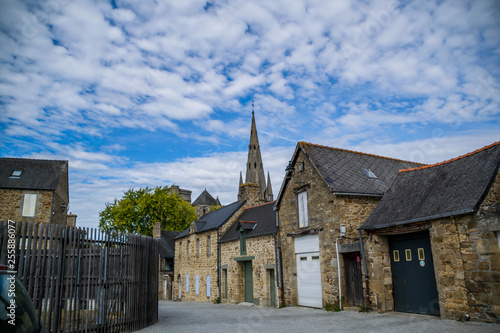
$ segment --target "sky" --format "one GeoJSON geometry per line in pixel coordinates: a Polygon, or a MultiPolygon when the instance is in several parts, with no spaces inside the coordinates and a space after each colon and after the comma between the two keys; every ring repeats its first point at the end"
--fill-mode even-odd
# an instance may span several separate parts
{"type": "Polygon", "coordinates": [[[298,142],[303,141],[425,163],[435,163],[461,155],[500,140],[500,1],[331,1],[273,0],[257,1],[229,0],[224,1],[74,0],[27,1],[1,0],[0,6],[0,156],[69,160],[70,211],[78,215],[77,225],[97,228],[100,211],[130,188],[176,185],[192,191],[192,201],[205,189],[226,204],[236,201],[240,171],[244,172],[251,125],[252,99],[265,170],[270,172],[274,195],[278,194],[286,166],[298,142]]]}

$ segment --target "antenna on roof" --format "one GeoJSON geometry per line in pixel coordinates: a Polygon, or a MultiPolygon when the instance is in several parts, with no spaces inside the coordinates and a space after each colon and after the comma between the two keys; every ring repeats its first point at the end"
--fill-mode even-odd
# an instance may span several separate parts
{"type": "Polygon", "coordinates": [[[252,115],[254,115],[254,100],[252,100],[252,115]]]}

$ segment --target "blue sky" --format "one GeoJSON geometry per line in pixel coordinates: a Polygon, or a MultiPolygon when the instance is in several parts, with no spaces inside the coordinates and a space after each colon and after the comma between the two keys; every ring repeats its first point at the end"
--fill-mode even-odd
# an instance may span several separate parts
{"type": "Polygon", "coordinates": [[[0,8],[0,156],[70,160],[70,210],[77,215],[80,226],[97,226],[99,211],[129,188],[175,184],[193,191],[193,201],[205,188],[225,204],[236,201],[239,172],[245,168],[253,98],[265,171],[270,171],[274,190],[277,195],[289,159],[298,141],[304,141],[426,163],[434,163],[460,155],[500,140],[500,6],[498,1],[242,1],[101,1],[79,0],[21,1],[1,0],[0,8]]]}

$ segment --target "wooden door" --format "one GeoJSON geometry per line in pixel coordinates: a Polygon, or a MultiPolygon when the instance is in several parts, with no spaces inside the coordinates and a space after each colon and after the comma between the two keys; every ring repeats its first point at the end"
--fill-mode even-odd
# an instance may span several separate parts
{"type": "Polygon", "coordinates": [[[391,262],[393,282],[394,302],[396,311],[426,314],[433,315],[440,315],[437,287],[434,270],[429,234],[428,232],[418,232],[389,238],[391,262]]]}
{"type": "Polygon", "coordinates": [[[252,261],[245,261],[244,264],[244,276],[245,302],[248,302],[253,303],[253,278],[252,261]]]}
{"type": "Polygon", "coordinates": [[[363,293],[362,281],[361,260],[361,256],[360,252],[353,252],[351,253],[346,253],[342,254],[344,261],[344,265],[346,298],[347,304],[354,306],[359,306],[364,304],[363,293]]]}

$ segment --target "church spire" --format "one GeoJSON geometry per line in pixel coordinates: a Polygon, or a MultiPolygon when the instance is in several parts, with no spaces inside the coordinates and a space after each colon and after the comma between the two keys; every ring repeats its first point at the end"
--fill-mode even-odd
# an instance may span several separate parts
{"type": "Polygon", "coordinates": [[[255,119],[255,114],[252,110],[252,118],[250,138],[248,156],[247,163],[246,178],[245,183],[252,183],[256,184],[260,186],[261,198],[264,199],[264,193],[266,188],[265,179],[265,175],[261,155],[260,148],[257,131],[255,119]]]}
{"type": "Polygon", "coordinates": [[[268,170],[267,186],[266,191],[266,201],[273,201],[273,194],[272,189],[270,175],[268,170]]]}
{"type": "MultiPolygon", "coordinates": [[[[248,155],[246,166],[246,171],[245,184],[251,183],[259,186],[259,196],[260,200],[265,202],[270,201],[269,198],[272,198],[272,191],[268,175],[268,184],[266,187],[266,179],[263,166],[255,119],[254,104],[252,100],[252,117],[248,155]]],[[[242,175],[240,172],[240,185],[238,193],[238,200],[244,200],[242,189],[243,182],[242,175]]]]}

